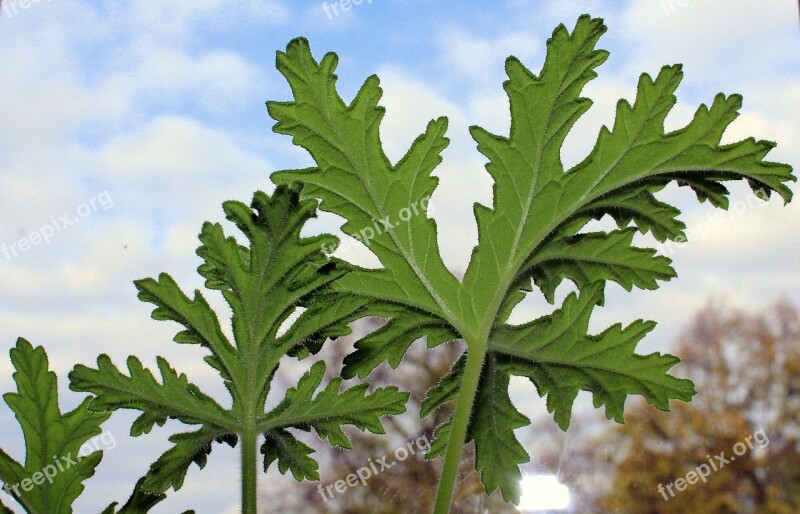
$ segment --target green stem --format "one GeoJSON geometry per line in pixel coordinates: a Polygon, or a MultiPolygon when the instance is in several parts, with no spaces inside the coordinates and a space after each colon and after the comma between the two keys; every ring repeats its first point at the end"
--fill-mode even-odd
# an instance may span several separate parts
{"type": "Polygon", "coordinates": [[[433,514],[448,514],[456,481],[465,439],[482,370],[486,354],[487,345],[485,341],[477,348],[478,344],[472,344],[468,342],[468,352],[463,384],[458,396],[456,407],[453,417],[453,422],[447,446],[442,473],[440,477],[433,514]]]}
{"type": "Polygon", "coordinates": [[[256,467],[257,455],[257,442],[258,434],[253,425],[253,428],[248,427],[241,435],[241,447],[242,505],[241,510],[242,514],[257,514],[257,471],[256,467]]]}

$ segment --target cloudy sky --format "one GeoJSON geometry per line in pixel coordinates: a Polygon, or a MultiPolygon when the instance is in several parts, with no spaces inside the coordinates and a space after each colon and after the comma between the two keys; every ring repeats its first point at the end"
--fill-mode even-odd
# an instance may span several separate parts
{"type": "MultiPolygon", "coordinates": [[[[466,129],[474,123],[501,134],[509,128],[508,107],[501,88],[504,59],[512,53],[538,73],[546,40],[559,22],[571,27],[582,12],[605,18],[610,31],[600,42],[612,55],[584,92],[596,102],[568,139],[562,155],[566,164],[576,164],[593,145],[600,125],[612,123],[617,99],[632,99],[640,72],[656,74],[662,65],[683,62],[685,75],[668,128],[684,125],[701,102],[709,102],[718,91],[744,94],[744,112],[725,135],[728,142],[751,136],[779,142],[770,159],[800,166],[800,28],[794,0],[638,0],[628,1],[502,0],[494,1],[366,0],[345,10],[339,2],[260,0],[132,0],[127,2],[72,0],[4,0],[0,22],[0,269],[0,392],[13,388],[7,351],[19,335],[47,348],[60,379],[63,407],[73,407],[81,398],[66,389],[66,374],[76,362],[90,363],[103,351],[119,362],[134,351],[148,364],[160,353],[202,386],[221,393],[215,378],[200,360],[201,351],[171,344],[175,326],[149,320],[150,307],[137,301],[131,280],[168,271],[187,289],[197,287],[195,239],[203,220],[221,220],[220,202],[230,199],[248,200],[255,189],[271,190],[270,171],[307,166],[311,160],[285,137],[274,134],[263,102],[289,99],[288,88],[274,68],[274,53],[297,35],[307,36],[317,57],[330,50],[340,54],[340,90],[348,100],[370,73],[381,76],[387,113],[382,132],[389,157],[397,160],[431,117],[449,116],[452,143],[438,172],[442,182],[433,199],[443,255],[454,270],[463,270],[476,236],[471,204],[490,201],[491,183],[466,129]]],[[[656,291],[628,293],[611,285],[606,308],[597,312],[594,327],[641,318],[656,320],[660,325],[643,345],[644,350],[666,349],[694,311],[712,297],[723,297],[733,304],[759,308],[784,295],[800,305],[800,201],[786,207],[776,198],[765,204],[749,200],[749,188],[733,187],[732,212],[717,217],[685,191],[666,190],[699,234],[688,244],[669,251],[680,277],[656,291]]],[[[109,451],[76,510],[89,513],[128,495],[129,485],[166,446],[167,429],[136,440],[125,435],[134,415],[116,413],[109,424],[119,444],[109,451]]],[[[196,507],[200,513],[237,512],[236,481],[213,479],[237,475],[237,453],[219,449],[212,454],[207,471],[192,470],[184,490],[172,495],[159,512],[196,507]]],[[[21,437],[8,407],[1,405],[0,446],[22,459],[21,437]]],[[[514,313],[518,321],[546,311],[546,302],[533,298],[514,313]]],[[[323,215],[308,232],[336,230],[336,218],[323,215]]],[[[344,257],[369,263],[366,253],[352,247],[344,257]]],[[[528,415],[544,409],[539,401],[520,406],[528,415]]],[[[535,394],[520,384],[518,398],[535,394]]]]}

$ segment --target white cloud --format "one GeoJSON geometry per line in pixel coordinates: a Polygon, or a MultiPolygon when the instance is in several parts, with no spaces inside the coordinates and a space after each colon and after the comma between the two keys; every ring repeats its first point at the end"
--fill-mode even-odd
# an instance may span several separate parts
{"type": "Polygon", "coordinates": [[[279,0],[240,0],[233,2],[222,0],[175,0],[168,2],[156,2],[149,0],[136,0],[119,6],[109,3],[114,14],[125,21],[132,32],[146,35],[157,41],[172,40],[186,40],[195,35],[195,31],[201,24],[204,28],[219,29],[234,28],[238,25],[255,23],[264,24],[283,24],[291,18],[291,10],[286,2],[279,0]]]}
{"type": "Polygon", "coordinates": [[[220,182],[231,171],[245,175],[249,173],[266,173],[267,165],[263,160],[244,151],[236,144],[230,134],[211,129],[194,120],[173,116],[163,116],[129,133],[120,135],[97,152],[97,165],[104,173],[129,179],[152,178],[168,182],[183,181],[190,177],[195,179],[214,177],[220,182]]]}
{"type": "Polygon", "coordinates": [[[630,64],[640,66],[644,63],[648,69],[658,69],[661,65],[682,62],[691,82],[704,83],[711,88],[740,83],[753,77],[784,72],[788,63],[798,64],[797,41],[797,8],[793,3],[780,0],[733,2],[721,0],[634,0],[623,17],[624,26],[615,28],[626,36],[638,55],[630,64]]]}
{"type": "Polygon", "coordinates": [[[7,163],[20,156],[26,165],[57,162],[64,158],[64,151],[52,152],[53,146],[66,145],[74,136],[74,131],[88,118],[99,122],[117,116],[124,103],[86,88],[75,49],[61,31],[47,32],[47,27],[28,27],[23,19],[18,24],[10,23],[7,31],[0,32],[0,46],[4,48],[3,65],[0,69],[0,110],[3,114],[0,124],[2,134],[0,162],[7,163]],[[23,28],[29,28],[37,43],[33,46],[27,37],[19,37],[23,28]]]}
{"type": "Polygon", "coordinates": [[[525,62],[542,53],[543,45],[542,39],[531,33],[520,32],[506,33],[493,39],[477,36],[461,28],[456,27],[443,31],[440,42],[443,54],[441,58],[443,65],[457,74],[479,82],[482,85],[500,86],[496,79],[500,78],[506,58],[513,55],[525,62]]]}
{"type": "Polygon", "coordinates": [[[136,70],[127,70],[115,78],[120,85],[124,85],[131,96],[153,103],[174,105],[179,106],[188,100],[197,102],[205,109],[211,111],[221,111],[230,106],[242,105],[248,102],[252,94],[265,80],[253,65],[245,61],[241,56],[229,51],[213,51],[194,57],[175,49],[166,49],[145,45],[132,51],[132,59],[138,63],[136,70]]]}

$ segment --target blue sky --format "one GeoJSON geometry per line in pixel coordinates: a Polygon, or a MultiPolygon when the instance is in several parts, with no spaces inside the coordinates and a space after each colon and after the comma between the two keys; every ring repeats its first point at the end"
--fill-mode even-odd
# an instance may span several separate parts
{"type": "MultiPolygon", "coordinates": [[[[466,128],[475,123],[499,133],[508,129],[508,107],[501,88],[504,58],[514,53],[536,73],[543,59],[544,43],[559,22],[571,27],[582,12],[605,18],[610,30],[600,43],[612,56],[584,92],[596,102],[566,142],[564,163],[577,163],[593,145],[600,125],[612,123],[616,100],[632,97],[640,72],[657,73],[662,65],[683,62],[685,75],[668,129],[686,124],[699,103],[711,101],[718,91],[743,93],[745,109],[725,136],[731,142],[751,135],[780,143],[770,158],[800,166],[800,31],[794,1],[726,2],[721,0],[599,1],[500,0],[492,2],[464,1],[366,0],[344,12],[337,1],[338,16],[328,16],[321,2],[257,0],[5,1],[0,21],[0,218],[0,243],[17,246],[16,254],[0,255],[0,391],[12,389],[7,351],[19,335],[46,347],[61,378],[62,405],[75,405],[79,398],[66,390],[64,377],[75,362],[90,363],[100,351],[119,361],[133,351],[152,363],[154,354],[165,354],[194,381],[220,393],[215,378],[199,359],[199,351],[170,343],[175,327],[149,321],[149,308],[137,301],[131,280],[168,271],[187,289],[201,286],[196,276],[195,237],[204,219],[221,220],[220,202],[232,198],[247,200],[255,189],[271,190],[269,172],[309,165],[310,159],[284,136],[273,134],[264,101],[289,99],[289,90],[274,67],[275,52],[299,34],[308,37],[318,58],[328,50],[339,53],[340,92],[349,100],[366,77],[376,72],[382,79],[387,115],[381,132],[390,158],[398,159],[430,118],[449,115],[452,143],[438,172],[442,183],[433,198],[444,258],[455,269],[463,269],[477,235],[471,213],[473,201],[489,202],[491,183],[466,128]],[[54,226],[51,239],[21,250],[19,243],[54,226]],[[79,222],[64,228],[56,221],[67,212],[79,222]]],[[[683,208],[688,226],[704,226],[703,233],[670,254],[680,277],[655,292],[626,293],[613,286],[594,326],[646,317],[660,323],[642,349],[666,349],[694,310],[716,295],[734,304],[759,308],[783,295],[800,304],[800,201],[784,208],[776,198],[766,204],[749,203],[747,187],[733,187],[733,200],[742,208],[716,219],[688,193],[669,188],[664,194],[683,208]]],[[[93,511],[127,495],[128,485],[165,446],[167,429],[138,440],[125,435],[133,415],[115,414],[109,425],[119,444],[106,457],[77,511],[93,511]]],[[[236,453],[216,449],[205,471],[192,470],[184,490],[172,496],[158,512],[201,506],[197,512],[237,512],[236,453]]],[[[543,407],[529,387],[520,383],[515,393],[527,415],[541,414],[543,407]]],[[[0,445],[19,459],[21,438],[16,428],[0,433],[0,445]]],[[[545,302],[532,299],[514,314],[520,321],[545,312],[545,302]]],[[[337,230],[336,217],[322,215],[308,230],[337,230]]],[[[369,264],[367,252],[353,249],[342,257],[369,264]]],[[[12,413],[2,404],[0,418],[3,427],[13,426],[12,413]]]]}

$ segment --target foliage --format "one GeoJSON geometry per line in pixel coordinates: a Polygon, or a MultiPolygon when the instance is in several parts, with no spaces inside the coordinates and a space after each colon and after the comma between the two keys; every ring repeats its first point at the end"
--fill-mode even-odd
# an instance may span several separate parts
{"type": "MultiPolygon", "coordinates": [[[[101,425],[111,414],[94,412],[87,408],[92,399],[87,398],[73,410],[62,414],[58,404],[57,377],[49,368],[48,358],[44,348],[32,346],[27,340],[20,338],[9,354],[15,370],[13,377],[17,385],[17,393],[5,393],[4,399],[15,414],[24,434],[26,452],[24,466],[0,449],[0,478],[5,484],[5,491],[16,500],[26,513],[69,514],[73,512],[72,505],[84,490],[83,482],[93,476],[104,453],[88,442],[102,433],[101,425]]],[[[145,512],[164,499],[165,495],[149,495],[142,491],[137,483],[131,498],[119,511],[115,509],[116,502],[104,510],[103,514],[137,514],[145,512]]],[[[0,502],[0,512],[8,513],[14,512],[0,502]]]]}
{"type": "Polygon", "coordinates": [[[606,416],[622,423],[625,398],[636,393],[658,409],[667,410],[671,399],[687,401],[696,393],[691,382],[667,374],[679,359],[656,353],[644,356],[633,353],[637,344],[655,325],[641,320],[627,326],[615,325],[595,336],[587,331],[592,310],[603,303],[605,282],[612,281],[627,289],[652,289],[675,276],[669,259],[631,244],[636,230],[662,241],[685,238],[679,210],[655,197],[670,182],[691,188],[700,200],[725,209],[728,203],[726,181],[744,179],[764,197],[776,191],[787,203],[793,195],[785,183],[794,179],[790,166],[764,161],[774,143],[749,139],[731,144],[720,143],[724,130],[737,116],[743,99],[738,95],[717,95],[710,107],[702,104],[687,127],[667,133],[663,122],[676,103],[675,91],[683,76],[680,65],[664,67],[655,78],[642,74],[634,104],[620,100],[613,128],[603,127],[592,151],[577,166],[565,171],[560,155],[562,144],[571,128],[592,103],[579,95],[609,54],[594,47],[606,28],[601,20],[582,15],[572,32],[559,25],[548,42],[543,70],[536,76],[514,57],[507,59],[505,89],[510,101],[511,127],[509,136],[494,135],[478,127],[470,128],[494,181],[494,204],[474,206],[480,237],[462,282],[445,266],[438,248],[436,223],[423,212],[397,224],[398,214],[427,201],[438,184],[433,172],[447,143],[445,117],[431,121],[401,160],[393,165],[383,151],[380,135],[383,110],[378,77],[369,77],[348,105],[336,90],[338,57],[331,52],[316,62],[305,39],[295,39],[277,57],[277,66],[292,88],[293,101],[268,103],[276,132],[289,135],[315,159],[316,167],[275,173],[272,179],[279,184],[301,181],[307,184],[303,195],[320,199],[322,209],[344,217],[343,231],[352,236],[379,222],[383,228],[367,244],[383,265],[378,269],[357,268],[337,280],[333,288],[352,302],[365,301],[364,309],[356,314],[388,317],[387,325],[364,338],[346,361],[345,376],[365,376],[383,360],[396,366],[413,340],[425,335],[430,346],[463,337],[468,348],[422,406],[423,416],[450,401],[458,401],[453,418],[439,428],[430,456],[446,455],[436,512],[447,512],[463,443],[475,441],[476,465],[488,493],[499,488],[507,501],[519,501],[519,465],[529,459],[513,431],[530,423],[511,403],[507,389],[511,375],[527,377],[534,383],[561,428],[568,427],[574,398],[581,389],[593,393],[595,406],[605,406],[606,416]],[[578,287],[553,313],[520,326],[507,323],[511,310],[536,286],[551,303],[564,278],[578,287]],[[589,221],[608,215],[618,223],[618,230],[582,232],[589,221]]]}
{"type": "Polygon", "coordinates": [[[170,418],[195,427],[194,431],[178,433],[169,438],[174,445],[153,463],[142,486],[153,494],[181,487],[192,462],[203,468],[214,442],[242,445],[242,512],[255,512],[257,443],[260,433],[264,470],[275,462],[281,473],[291,472],[297,480],[318,479],[317,462],[309,456],[313,450],[295,437],[289,429],[314,430],[321,438],[342,449],[351,446],[341,427],[347,425],[382,434],[381,416],[404,412],[408,395],[391,386],[369,392],[366,383],[342,390],[342,378],[334,378],[319,391],[326,368],[322,361],[313,365],[275,408],[264,411],[273,377],[281,359],[287,355],[301,358],[318,351],[325,339],[345,334],[357,303],[340,301],[339,295],[327,292],[329,284],[348,272],[342,263],[327,260],[320,247],[335,243],[333,236],[300,237],[303,224],[315,214],[316,201],[299,201],[300,186],[279,187],[271,197],[261,192],[255,193],[251,207],[231,200],[223,205],[226,215],[247,238],[248,246],[226,236],[220,224],[204,223],[197,252],[204,262],[198,269],[208,289],[219,290],[230,308],[233,342],[223,333],[218,317],[199,290],[190,299],[168,274],[136,281],[140,299],[155,305],[153,319],[174,321],[186,327],[174,337],[177,343],[201,345],[211,353],[204,360],[220,374],[233,401],[227,409],[178,372],[163,358],[157,359],[161,382],[135,357],[128,357],[127,374],[116,367],[107,355],[99,356],[96,369],[78,364],[70,374],[71,389],[96,394],[88,409],[101,412],[124,408],[142,411],[130,429],[133,436],[149,433],[157,423],[161,427],[170,418]],[[280,329],[293,315],[298,316],[287,329],[280,329]]]}

